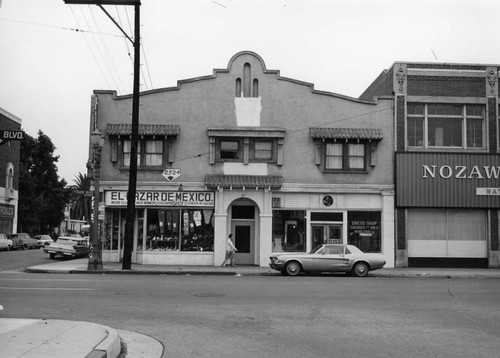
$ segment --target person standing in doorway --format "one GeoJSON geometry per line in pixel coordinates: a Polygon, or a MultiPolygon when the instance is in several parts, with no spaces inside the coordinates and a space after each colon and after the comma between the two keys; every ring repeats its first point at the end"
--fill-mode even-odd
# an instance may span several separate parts
{"type": "Polygon", "coordinates": [[[226,256],[224,261],[221,266],[225,267],[228,261],[230,262],[232,267],[235,267],[234,262],[234,256],[236,251],[238,251],[232,241],[233,234],[229,234],[229,235],[226,242],[226,256]]]}

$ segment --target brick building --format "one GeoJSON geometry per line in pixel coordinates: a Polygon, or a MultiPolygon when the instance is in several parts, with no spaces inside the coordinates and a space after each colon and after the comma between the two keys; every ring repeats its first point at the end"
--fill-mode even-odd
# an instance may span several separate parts
{"type": "MultiPolygon", "coordinates": [[[[235,264],[267,266],[271,252],[306,252],[321,243],[352,243],[369,252],[382,252],[387,258],[387,267],[394,266],[394,187],[393,182],[394,130],[391,97],[365,101],[314,89],[312,84],[280,76],[279,71],[267,70],[261,56],[245,50],[232,57],[226,69],[215,69],[212,75],[180,81],[176,87],[141,92],[135,234],[132,261],[142,264],[220,265],[225,255],[225,242],[229,232],[234,234],[238,251],[235,264]]],[[[89,133],[99,130],[104,136],[100,175],[102,233],[104,260],[119,261],[122,255],[130,157],[131,113],[132,95],[117,96],[115,91],[93,91],[89,133]]]]}
{"type": "Polygon", "coordinates": [[[500,180],[498,78],[498,65],[440,64],[396,62],[391,68],[383,72],[361,96],[361,100],[371,100],[380,96],[390,96],[394,97],[396,196],[396,266],[403,267],[433,266],[442,267],[500,267],[499,234],[500,180]]]}
{"type": "MultiPolygon", "coordinates": [[[[16,140],[8,141],[1,138],[0,149],[0,233],[8,234],[17,232],[17,224],[18,202],[19,195],[18,191],[19,175],[20,147],[20,141],[16,140]]],[[[0,130],[17,131],[21,131],[21,119],[1,108],[0,109],[0,130]]]]}

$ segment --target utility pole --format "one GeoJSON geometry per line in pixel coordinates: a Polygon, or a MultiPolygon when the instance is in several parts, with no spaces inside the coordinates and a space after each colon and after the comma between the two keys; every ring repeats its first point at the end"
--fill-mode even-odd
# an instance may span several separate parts
{"type": "Polygon", "coordinates": [[[133,241],[135,214],[135,202],[137,182],[137,163],[138,141],[139,115],[139,95],[140,81],[139,77],[140,71],[140,4],[135,4],[134,44],[134,67],[133,90],[132,117],[131,157],[130,162],[129,180],[127,198],[126,225],[122,266],[122,270],[131,270],[131,260],[133,248],[133,241]]]}
{"type": "Polygon", "coordinates": [[[133,241],[135,214],[135,202],[137,182],[137,164],[138,142],[139,114],[139,96],[140,74],[140,0],[62,0],[67,4],[93,4],[99,6],[103,11],[132,43],[134,48],[134,67],[133,90],[132,113],[132,130],[130,160],[129,179],[127,199],[126,222],[123,257],[122,266],[122,270],[131,270],[131,261],[133,246],[133,241]],[[135,12],[134,35],[133,41],[101,5],[134,5],[135,12]]]}

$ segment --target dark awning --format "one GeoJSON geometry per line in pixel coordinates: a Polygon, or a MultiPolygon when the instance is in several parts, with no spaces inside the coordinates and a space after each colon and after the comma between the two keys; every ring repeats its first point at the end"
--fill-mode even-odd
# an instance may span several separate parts
{"type": "Polygon", "coordinates": [[[379,140],[383,139],[383,133],[381,129],[371,128],[310,128],[310,134],[312,138],[327,139],[352,139],[375,140],[379,140]]]}
{"type": "MultiPolygon", "coordinates": [[[[162,136],[176,136],[180,133],[180,128],[178,125],[162,124],[139,124],[139,135],[149,135],[153,136],[155,135],[162,136]]],[[[132,128],[131,124],[125,124],[107,124],[106,135],[132,135],[132,128]]]]}
{"type": "Polygon", "coordinates": [[[237,175],[219,175],[207,174],[205,178],[205,184],[210,188],[215,188],[219,187],[224,188],[271,188],[281,188],[283,184],[283,178],[280,176],[267,176],[237,175]]]}

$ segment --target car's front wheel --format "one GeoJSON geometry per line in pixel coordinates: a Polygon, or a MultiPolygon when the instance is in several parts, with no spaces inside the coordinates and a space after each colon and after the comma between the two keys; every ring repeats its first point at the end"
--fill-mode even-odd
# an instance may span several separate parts
{"type": "Polygon", "coordinates": [[[300,264],[296,261],[292,261],[287,263],[282,271],[282,274],[288,276],[296,276],[300,273],[301,269],[301,268],[300,264]]]}
{"type": "Polygon", "coordinates": [[[354,267],[352,272],[353,272],[355,276],[360,277],[364,277],[368,275],[369,270],[369,266],[364,262],[358,262],[354,267]]]}

